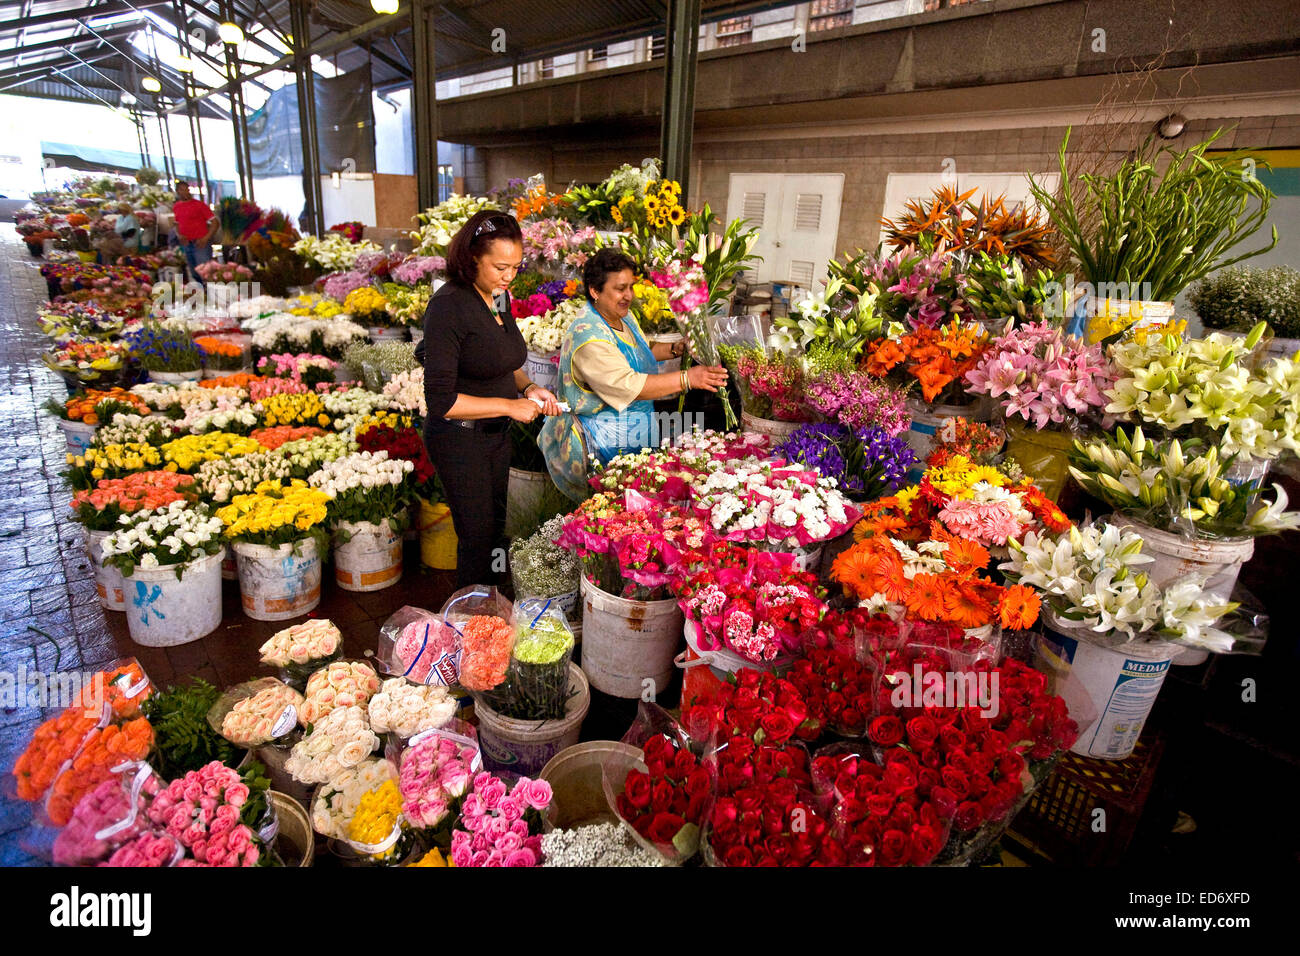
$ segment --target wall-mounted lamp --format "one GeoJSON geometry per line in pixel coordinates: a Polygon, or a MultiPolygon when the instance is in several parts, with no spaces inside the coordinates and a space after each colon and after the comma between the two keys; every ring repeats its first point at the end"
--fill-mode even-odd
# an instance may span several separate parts
{"type": "Polygon", "coordinates": [[[1156,127],[1156,131],[1159,136],[1166,139],[1173,139],[1179,136],[1184,130],[1187,122],[1185,117],[1178,113],[1173,113],[1160,120],[1156,127]]]}

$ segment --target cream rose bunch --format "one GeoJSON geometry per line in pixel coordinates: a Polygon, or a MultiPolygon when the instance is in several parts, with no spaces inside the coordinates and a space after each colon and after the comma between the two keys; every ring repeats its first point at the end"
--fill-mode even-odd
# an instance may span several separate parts
{"type": "Polygon", "coordinates": [[[381,682],[375,670],[367,664],[360,662],[337,661],[313,673],[307,682],[304,704],[300,711],[300,721],[304,727],[315,724],[336,709],[356,706],[364,708],[372,695],[379,691],[381,682]]]}
{"type": "Polygon", "coordinates": [[[330,620],[315,619],[293,625],[278,632],[260,647],[260,659],[262,663],[279,667],[286,667],[290,665],[303,665],[312,661],[330,657],[339,651],[342,641],[342,636],[338,628],[330,620]]]}
{"type": "Polygon", "coordinates": [[[296,711],[303,704],[303,698],[299,693],[286,685],[276,682],[274,686],[270,686],[238,701],[225,715],[221,724],[221,734],[228,740],[240,747],[256,747],[284,734],[281,722],[289,722],[286,710],[291,707],[296,711]]]}
{"type": "Polygon", "coordinates": [[[304,783],[324,783],[342,771],[356,766],[373,752],[380,742],[369,726],[363,708],[359,706],[335,707],[314,726],[311,733],[294,746],[285,764],[286,770],[298,781],[304,783]]]}
{"type": "Polygon", "coordinates": [[[369,713],[372,729],[377,733],[391,732],[407,739],[425,730],[442,728],[454,717],[457,704],[442,685],[415,685],[401,677],[385,680],[379,692],[369,700],[369,713]]]}

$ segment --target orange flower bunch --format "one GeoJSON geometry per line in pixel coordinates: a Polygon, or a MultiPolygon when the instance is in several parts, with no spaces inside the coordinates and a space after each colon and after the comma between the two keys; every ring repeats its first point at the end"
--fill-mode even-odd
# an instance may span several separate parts
{"type": "Polygon", "coordinates": [[[58,775],[51,789],[46,811],[51,821],[60,826],[67,823],[81,798],[111,776],[113,767],[125,761],[145,759],[152,747],[154,736],[152,728],[147,718],[139,717],[121,725],[113,724],[93,732],[73,759],[71,766],[58,775]]]}
{"type": "Polygon", "coordinates": [[[204,388],[248,388],[251,384],[266,381],[265,377],[249,373],[242,372],[225,376],[200,380],[199,385],[204,388]]]}
{"type": "Polygon", "coordinates": [[[863,539],[835,559],[830,576],[849,593],[864,601],[881,601],[903,608],[908,619],[952,624],[968,630],[996,623],[1007,629],[1027,629],[1036,621],[1041,603],[1033,589],[1022,585],[1004,587],[978,575],[989,564],[989,551],[977,544],[936,530],[944,537],[921,544],[915,549],[884,534],[863,539]]]}
{"type": "Polygon", "coordinates": [[[517,219],[521,221],[532,215],[543,215],[553,208],[562,204],[564,200],[564,194],[548,194],[544,184],[535,187],[528,191],[525,195],[514,200],[512,204],[517,219]]]}
{"type": "Polygon", "coordinates": [[[64,763],[72,757],[98,722],[99,716],[87,716],[82,707],[70,707],[41,724],[36,730],[26,749],[16,762],[13,770],[19,798],[28,801],[39,800],[49,788],[64,763]]]}
{"type": "Polygon", "coordinates": [[[868,345],[863,365],[870,374],[883,378],[892,374],[906,385],[910,377],[920,383],[923,397],[931,403],[952,382],[960,382],[968,371],[975,367],[988,345],[990,335],[980,325],[954,321],[937,328],[920,327],[898,340],[890,338],[876,340],[868,345]]]}
{"type": "Polygon", "coordinates": [[[505,680],[513,648],[514,633],[510,624],[502,618],[491,615],[474,615],[463,625],[460,682],[466,689],[483,691],[495,688],[505,680]]]}
{"type": "Polygon", "coordinates": [[[269,451],[275,450],[287,442],[302,439],[309,439],[326,433],[323,429],[312,426],[297,426],[281,425],[254,430],[249,436],[269,451]]]}
{"type": "Polygon", "coordinates": [[[71,213],[66,216],[66,220],[69,225],[74,227],[85,226],[90,222],[89,217],[82,213],[71,213]]]}
{"type": "Polygon", "coordinates": [[[100,422],[94,408],[102,401],[111,399],[134,407],[139,415],[149,415],[151,410],[143,400],[125,389],[116,387],[106,390],[88,389],[85,394],[71,397],[66,401],[64,407],[69,420],[82,422],[89,425],[96,425],[100,422]]]}
{"type": "Polygon", "coordinates": [[[194,343],[207,354],[220,356],[228,358],[243,358],[243,348],[227,340],[223,340],[213,336],[203,336],[194,338],[194,343]]]}

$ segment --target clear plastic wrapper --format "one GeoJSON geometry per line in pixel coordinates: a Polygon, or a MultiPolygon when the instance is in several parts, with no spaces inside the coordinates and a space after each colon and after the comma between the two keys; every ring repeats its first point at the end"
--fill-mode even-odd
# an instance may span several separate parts
{"type": "Polygon", "coordinates": [[[249,748],[286,738],[296,730],[304,698],[297,691],[275,678],[262,678],[233,686],[222,693],[208,714],[208,721],[215,731],[237,746],[249,748]]]}
{"type": "Polygon", "coordinates": [[[423,731],[445,727],[455,716],[459,704],[442,685],[419,685],[397,676],[384,681],[379,692],[370,698],[368,712],[372,730],[378,734],[391,734],[400,740],[410,739],[423,731]]]}
{"type": "MultiPolygon", "coordinates": [[[[408,746],[398,754],[395,748],[390,749],[390,759],[399,765],[399,787],[403,800],[403,815],[412,826],[428,830],[445,829],[455,817],[453,810],[471,786],[473,775],[482,769],[482,759],[474,728],[454,719],[447,727],[422,733],[411,739],[408,746]]],[[[444,841],[449,847],[450,835],[446,834],[444,841]]]]}
{"type": "Polygon", "coordinates": [[[312,673],[339,658],[342,653],[342,636],[337,626],[327,619],[312,619],[280,630],[260,647],[260,659],[263,664],[279,668],[281,680],[300,691],[312,673]]]}
{"type": "Polygon", "coordinates": [[[462,650],[460,633],[444,623],[440,614],[406,605],[388,618],[380,629],[376,660],[385,674],[403,677],[418,684],[436,684],[452,687],[459,686],[460,663],[462,650]]]}
{"type": "Polygon", "coordinates": [[[442,608],[442,621],[459,635],[461,646],[460,671],[460,685],[471,691],[492,690],[504,681],[514,645],[515,636],[513,606],[495,587],[478,585],[461,589],[451,596],[442,608]]]}
{"type": "Polygon", "coordinates": [[[348,660],[336,660],[312,673],[307,682],[299,715],[299,724],[305,728],[320,721],[336,708],[358,706],[364,709],[372,695],[378,692],[382,682],[372,665],[366,661],[348,660]]]}
{"type": "Polygon", "coordinates": [[[66,826],[56,834],[52,847],[52,862],[60,866],[91,866],[107,861],[116,849],[153,827],[145,812],[152,799],[165,785],[146,762],[128,762],[114,767],[111,775],[79,800],[66,826]]]}
{"type": "Polygon", "coordinates": [[[563,719],[570,694],[569,663],[575,643],[575,638],[560,607],[553,599],[525,598],[514,605],[515,641],[504,681],[492,690],[482,692],[482,700],[500,716],[521,720],[563,719]]]}
{"type": "Polygon", "coordinates": [[[310,801],[310,813],[313,829],[325,837],[336,840],[346,840],[348,836],[348,826],[364,794],[386,780],[394,779],[393,769],[387,761],[376,758],[368,758],[357,765],[342,771],[316,787],[310,801]]]}
{"type": "Polygon", "coordinates": [[[702,826],[706,820],[714,784],[713,778],[702,758],[703,747],[691,739],[679,723],[657,705],[643,702],[639,705],[638,716],[621,742],[642,748],[642,760],[630,772],[623,763],[609,762],[602,769],[602,784],[609,806],[630,829],[638,844],[662,857],[671,864],[680,864],[691,858],[699,849],[702,826]]]}

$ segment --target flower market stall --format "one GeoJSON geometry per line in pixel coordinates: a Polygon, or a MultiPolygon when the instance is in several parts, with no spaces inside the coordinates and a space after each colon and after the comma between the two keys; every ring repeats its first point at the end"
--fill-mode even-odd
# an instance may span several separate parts
{"type": "MultiPolygon", "coordinates": [[[[420,215],[409,256],[365,241],[355,224],[300,238],[283,216],[237,200],[221,206],[220,225],[246,253],[205,269],[208,284],[264,282],[263,292],[164,305],[148,293],[162,263],[47,262],[46,363],[70,390],[48,407],[67,440],[67,503],[83,530],[99,602],[140,647],[98,672],[103,701],[82,698],[47,715],[11,771],[12,788],[32,812],[27,842],[51,864],[121,866],[956,866],[980,863],[1068,758],[1121,762],[1133,753],[1167,673],[1203,654],[1258,654],[1268,622],[1237,583],[1257,537],[1300,529],[1284,489],[1267,474],[1300,450],[1300,358],[1275,347],[1295,329],[1225,305],[1212,276],[1195,295],[1216,330],[1194,338],[1179,318],[1079,325],[1077,302],[1054,307],[1051,283],[1079,261],[1130,279],[1135,262],[1100,263],[1066,203],[1042,201],[1043,213],[941,188],[886,225],[886,244],[836,259],[825,286],[770,323],[729,313],[736,279],[753,260],[756,230],[684,207],[680,187],[650,162],[557,194],[536,176],[489,197],[455,197],[420,215]],[[522,222],[525,263],[509,289],[534,382],[554,381],[564,330],[586,304],[580,267],[602,245],[618,245],[637,263],[635,315],[646,333],[686,341],[685,361],[727,366],[720,429],[686,428],[593,470],[585,501],[565,500],[537,464],[535,431],[517,433],[508,546],[496,579],[451,592],[437,572],[455,566],[454,530],[423,436],[426,393],[413,342],[458,225],[488,206],[507,209],[522,222]],[[258,668],[230,686],[153,680],[139,658],[247,622],[271,622],[254,643],[258,668]],[[384,614],[377,629],[323,613],[322,598],[344,590],[384,614]],[[612,740],[588,732],[599,707],[628,716],[612,740]]],[[[1255,223],[1208,216],[1231,240],[1214,258],[1160,274],[1162,301],[1224,260],[1255,223]]],[[[29,244],[86,227],[52,208],[22,221],[29,244]]],[[[1230,208],[1236,196],[1222,183],[1206,202],[1230,208]]]]}

